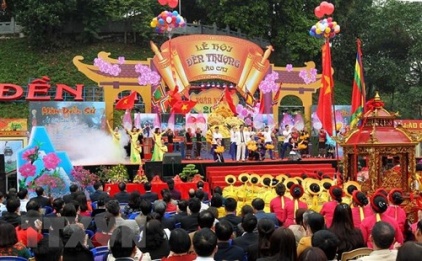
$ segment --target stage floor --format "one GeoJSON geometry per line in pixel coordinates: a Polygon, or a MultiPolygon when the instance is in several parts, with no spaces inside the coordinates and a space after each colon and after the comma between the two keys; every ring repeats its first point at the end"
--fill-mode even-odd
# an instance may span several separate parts
{"type": "MultiPolygon", "coordinates": [[[[268,159],[261,161],[251,161],[239,162],[228,159],[223,163],[214,161],[210,159],[200,159],[182,160],[180,163],[178,162],[166,164],[161,161],[151,161],[147,160],[143,161],[143,169],[149,180],[155,175],[159,175],[165,179],[173,177],[182,171],[185,166],[189,164],[195,164],[196,168],[203,177],[206,178],[206,173],[207,167],[216,166],[234,166],[245,167],[245,171],[253,171],[255,166],[259,168],[260,165],[266,165],[285,166],[290,165],[313,164],[330,163],[336,170],[338,160],[335,159],[319,158],[310,157],[312,158],[304,158],[299,161],[294,161],[286,159],[283,160],[279,159],[274,160],[268,159]]],[[[133,164],[128,161],[128,162],[119,163],[125,165],[128,170],[129,175],[132,180],[137,173],[139,168],[139,164],[133,164]]],[[[113,166],[118,164],[103,164],[99,165],[92,164],[82,166],[94,172],[99,169],[100,166],[113,166]]]]}

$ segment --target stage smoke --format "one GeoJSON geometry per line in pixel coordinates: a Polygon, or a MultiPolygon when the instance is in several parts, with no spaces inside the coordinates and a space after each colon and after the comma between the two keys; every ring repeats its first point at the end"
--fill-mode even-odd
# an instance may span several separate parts
{"type": "Polygon", "coordinates": [[[62,123],[56,128],[51,125],[47,127],[48,132],[53,143],[57,151],[63,151],[67,153],[71,161],[74,166],[87,165],[100,165],[124,163],[128,161],[125,158],[126,155],[123,147],[128,143],[128,136],[122,129],[121,134],[120,145],[118,146],[114,143],[111,134],[99,129],[90,128],[86,125],[76,124],[72,122],[67,123],[62,123]]]}

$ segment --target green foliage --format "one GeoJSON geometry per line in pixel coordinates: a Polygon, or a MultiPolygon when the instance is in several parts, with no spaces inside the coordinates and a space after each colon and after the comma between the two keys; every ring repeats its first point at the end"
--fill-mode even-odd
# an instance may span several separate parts
{"type": "Polygon", "coordinates": [[[180,178],[181,178],[187,181],[191,180],[199,171],[196,169],[196,165],[194,164],[188,164],[181,170],[183,171],[179,174],[180,178]]]}
{"type": "Polygon", "coordinates": [[[126,182],[129,180],[129,176],[128,171],[124,165],[120,164],[112,167],[101,166],[96,175],[98,176],[100,180],[108,182],[116,183],[121,182],[126,182]]]}
{"type": "Polygon", "coordinates": [[[1,117],[0,118],[28,118],[29,112],[29,110],[28,103],[20,102],[0,102],[0,113],[1,117]]]}

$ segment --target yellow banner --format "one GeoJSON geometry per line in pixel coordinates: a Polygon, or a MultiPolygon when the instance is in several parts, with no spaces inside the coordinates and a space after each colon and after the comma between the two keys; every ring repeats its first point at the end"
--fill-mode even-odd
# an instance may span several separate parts
{"type": "Polygon", "coordinates": [[[270,66],[268,58],[273,49],[270,45],[265,52],[257,45],[249,41],[228,36],[212,35],[189,35],[191,36],[178,37],[165,42],[160,49],[152,42],[151,47],[155,55],[153,59],[154,64],[167,86],[173,91],[177,85],[180,92],[185,91],[190,88],[190,82],[214,79],[219,79],[236,84],[236,89],[246,100],[249,104],[253,102],[253,95],[266,74],[270,66]]]}
{"type": "MultiPolygon", "coordinates": [[[[217,104],[220,100],[223,94],[224,90],[213,88],[214,89],[210,89],[203,91],[202,91],[196,94],[192,94],[191,93],[190,98],[197,101],[197,103],[194,108],[197,112],[202,113],[211,113],[212,111],[212,107],[217,104]]],[[[237,95],[233,95],[233,101],[236,106],[239,102],[239,99],[237,95]]]]}

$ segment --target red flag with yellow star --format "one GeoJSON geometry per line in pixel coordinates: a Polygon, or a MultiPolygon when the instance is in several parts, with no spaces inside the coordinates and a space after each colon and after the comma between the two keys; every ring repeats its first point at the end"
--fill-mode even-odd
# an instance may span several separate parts
{"type": "Polygon", "coordinates": [[[132,109],[134,106],[137,92],[132,92],[131,94],[125,97],[124,97],[117,102],[115,106],[115,109],[120,110],[132,109]]]}
{"type": "Polygon", "coordinates": [[[328,39],[324,45],[322,49],[322,59],[323,63],[322,70],[322,75],[320,92],[317,111],[317,116],[321,122],[322,126],[327,132],[331,137],[333,132],[333,123],[332,100],[332,95],[334,84],[332,73],[331,60],[331,53],[328,39]]]}
{"type": "Polygon", "coordinates": [[[192,109],[197,103],[196,101],[188,100],[189,101],[178,100],[172,107],[172,113],[181,114],[185,114],[189,113],[192,109]]]}

